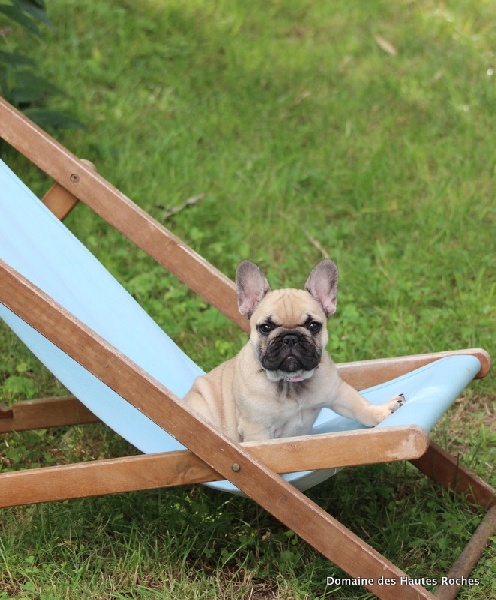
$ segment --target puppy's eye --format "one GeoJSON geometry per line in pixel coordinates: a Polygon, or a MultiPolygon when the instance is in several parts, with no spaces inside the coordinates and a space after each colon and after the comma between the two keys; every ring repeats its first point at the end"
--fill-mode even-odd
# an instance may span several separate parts
{"type": "Polygon", "coordinates": [[[320,332],[322,328],[322,324],[319,322],[315,321],[311,321],[307,324],[307,328],[310,333],[315,334],[316,334],[320,332]]]}
{"type": "Polygon", "coordinates": [[[268,335],[274,330],[275,326],[274,324],[269,322],[270,323],[263,323],[257,326],[258,331],[263,335],[268,335]]]}

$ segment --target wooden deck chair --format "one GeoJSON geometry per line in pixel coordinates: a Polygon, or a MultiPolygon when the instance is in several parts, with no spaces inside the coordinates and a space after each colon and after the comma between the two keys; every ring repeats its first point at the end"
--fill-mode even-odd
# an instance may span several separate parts
{"type": "MultiPolygon", "coordinates": [[[[373,402],[381,402],[395,390],[406,393],[408,403],[375,429],[363,429],[329,412],[320,416],[313,435],[258,444],[236,444],[197,418],[179,401],[201,370],[159,329],[133,299],[2,162],[0,166],[0,315],[77,398],[28,401],[0,410],[0,432],[103,420],[146,454],[136,456],[20,471],[0,474],[0,507],[208,481],[224,490],[247,495],[381,599],[401,599],[455,598],[463,579],[472,571],[496,525],[495,490],[466,469],[430,440],[427,433],[473,377],[483,377],[491,367],[487,353],[480,349],[370,361],[339,365],[341,376],[363,392],[373,402]],[[486,515],[448,575],[447,583],[432,594],[305,496],[301,491],[330,476],[338,467],[408,459],[431,478],[487,510],[486,515]],[[381,578],[390,580],[393,585],[381,585],[381,578]]],[[[233,283],[77,158],[0,98],[0,135],[57,182],[44,201],[61,217],[79,198],[242,328],[247,328],[237,309],[233,283]]]]}

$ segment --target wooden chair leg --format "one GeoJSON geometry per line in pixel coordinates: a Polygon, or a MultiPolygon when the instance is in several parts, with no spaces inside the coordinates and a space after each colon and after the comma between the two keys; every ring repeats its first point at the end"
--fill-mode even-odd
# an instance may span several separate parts
{"type": "Polygon", "coordinates": [[[483,552],[490,538],[496,530],[496,504],[487,513],[470,540],[454,564],[446,577],[442,579],[441,585],[439,586],[435,595],[438,600],[452,600],[456,597],[462,586],[470,583],[470,575],[475,567],[483,552]]]}
{"type": "Polygon", "coordinates": [[[423,456],[417,459],[411,460],[412,464],[432,480],[441,485],[447,489],[464,496],[468,502],[475,504],[486,510],[496,503],[496,490],[479,477],[462,465],[448,453],[441,448],[438,444],[431,442],[427,451],[423,456]]]}

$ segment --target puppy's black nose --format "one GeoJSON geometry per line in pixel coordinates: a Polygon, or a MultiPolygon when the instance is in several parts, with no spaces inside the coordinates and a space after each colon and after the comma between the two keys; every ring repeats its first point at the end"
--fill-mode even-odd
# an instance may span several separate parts
{"type": "Polygon", "coordinates": [[[299,337],[295,334],[285,334],[283,338],[283,342],[284,344],[290,346],[294,346],[297,342],[299,337]]]}

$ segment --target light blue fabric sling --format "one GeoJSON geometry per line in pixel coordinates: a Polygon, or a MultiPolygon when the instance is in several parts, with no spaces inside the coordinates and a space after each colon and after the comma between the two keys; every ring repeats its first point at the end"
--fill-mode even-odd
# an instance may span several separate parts
{"type": "MultiPolygon", "coordinates": [[[[12,172],[4,163],[0,160],[0,258],[28,279],[175,394],[182,398],[202,371],[158,326],[127,292],[74,236],[12,172]]],[[[0,316],[58,379],[84,404],[106,424],[144,453],[165,452],[184,448],[180,443],[6,308],[0,304],[0,316]]],[[[381,423],[379,427],[417,424],[429,431],[480,369],[479,359],[469,355],[444,358],[390,382],[362,391],[363,395],[372,403],[383,403],[395,394],[405,393],[407,404],[381,423]]],[[[314,427],[315,433],[350,430],[363,427],[324,408],[314,427]]],[[[334,469],[289,474],[284,476],[302,491],[336,473],[334,469]]],[[[237,492],[237,488],[228,482],[210,484],[219,489],[237,492]]]]}

